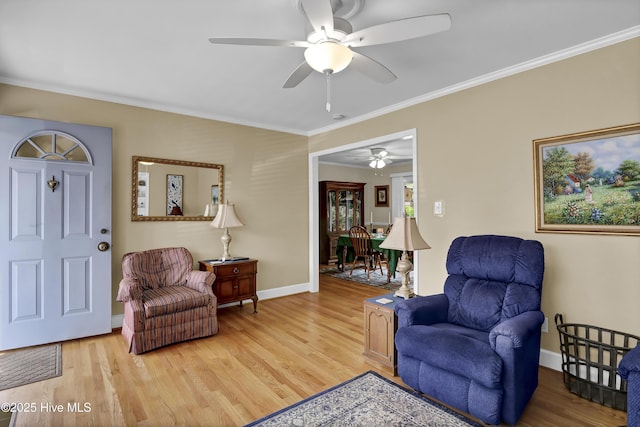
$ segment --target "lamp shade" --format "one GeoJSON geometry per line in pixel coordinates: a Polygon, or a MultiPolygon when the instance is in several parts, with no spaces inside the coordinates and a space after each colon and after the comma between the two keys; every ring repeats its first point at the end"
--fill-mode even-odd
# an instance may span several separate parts
{"type": "Polygon", "coordinates": [[[322,41],[307,48],[304,53],[305,58],[308,64],[315,70],[322,73],[328,71],[332,73],[336,73],[343,70],[348,66],[352,59],[353,55],[349,48],[334,41],[322,41]]]}
{"type": "Polygon", "coordinates": [[[210,224],[213,228],[227,228],[243,226],[244,225],[240,220],[237,215],[235,211],[234,205],[227,202],[226,204],[221,204],[216,215],[214,219],[210,224]]]}
{"type": "Polygon", "coordinates": [[[408,251],[412,251],[424,249],[430,249],[430,247],[424,240],[420,234],[415,218],[403,216],[395,218],[394,223],[388,236],[380,245],[381,248],[408,251]]]}

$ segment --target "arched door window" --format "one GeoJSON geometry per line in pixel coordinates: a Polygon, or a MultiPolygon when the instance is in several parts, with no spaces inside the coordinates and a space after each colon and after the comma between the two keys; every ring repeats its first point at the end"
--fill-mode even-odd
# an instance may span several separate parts
{"type": "Polygon", "coordinates": [[[82,142],[70,135],[62,132],[51,130],[45,130],[33,134],[27,137],[18,143],[12,154],[12,158],[21,159],[33,159],[59,161],[67,161],[92,164],[92,160],[89,152],[82,142]]]}

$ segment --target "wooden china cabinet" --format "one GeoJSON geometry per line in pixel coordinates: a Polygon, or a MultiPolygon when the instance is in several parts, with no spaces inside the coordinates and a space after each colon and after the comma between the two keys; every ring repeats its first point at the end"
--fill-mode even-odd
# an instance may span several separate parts
{"type": "Polygon", "coordinates": [[[364,225],[364,191],[365,183],[329,181],[320,181],[319,186],[319,224],[320,258],[320,264],[328,264],[338,262],[336,253],[338,237],[342,234],[347,234],[353,225],[364,225]]]}

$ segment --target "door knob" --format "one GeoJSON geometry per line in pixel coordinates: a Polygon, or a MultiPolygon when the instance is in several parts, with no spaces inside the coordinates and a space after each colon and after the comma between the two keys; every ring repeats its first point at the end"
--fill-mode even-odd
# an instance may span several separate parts
{"type": "Polygon", "coordinates": [[[97,247],[99,251],[103,251],[101,252],[107,251],[110,247],[110,246],[108,242],[100,242],[97,247]]]}

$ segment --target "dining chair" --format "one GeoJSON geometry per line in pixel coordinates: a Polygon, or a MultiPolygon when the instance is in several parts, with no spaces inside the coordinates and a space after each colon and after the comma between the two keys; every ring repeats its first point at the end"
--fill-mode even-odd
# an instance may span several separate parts
{"type": "Polygon", "coordinates": [[[353,226],[349,231],[349,235],[352,246],[354,250],[354,258],[351,269],[350,276],[351,277],[357,262],[361,260],[363,261],[363,265],[367,273],[367,279],[370,280],[370,272],[378,267],[380,268],[380,273],[383,274],[382,267],[382,261],[379,252],[373,250],[371,236],[364,226],[353,226]]]}
{"type": "Polygon", "coordinates": [[[386,258],[384,252],[380,251],[378,251],[374,249],[374,255],[373,253],[374,259],[374,265],[379,265],[381,274],[384,274],[382,270],[382,265],[383,267],[384,265],[387,270],[387,283],[390,283],[392,274],[393,273],[390,268],[389,260],[386,258]]]}

